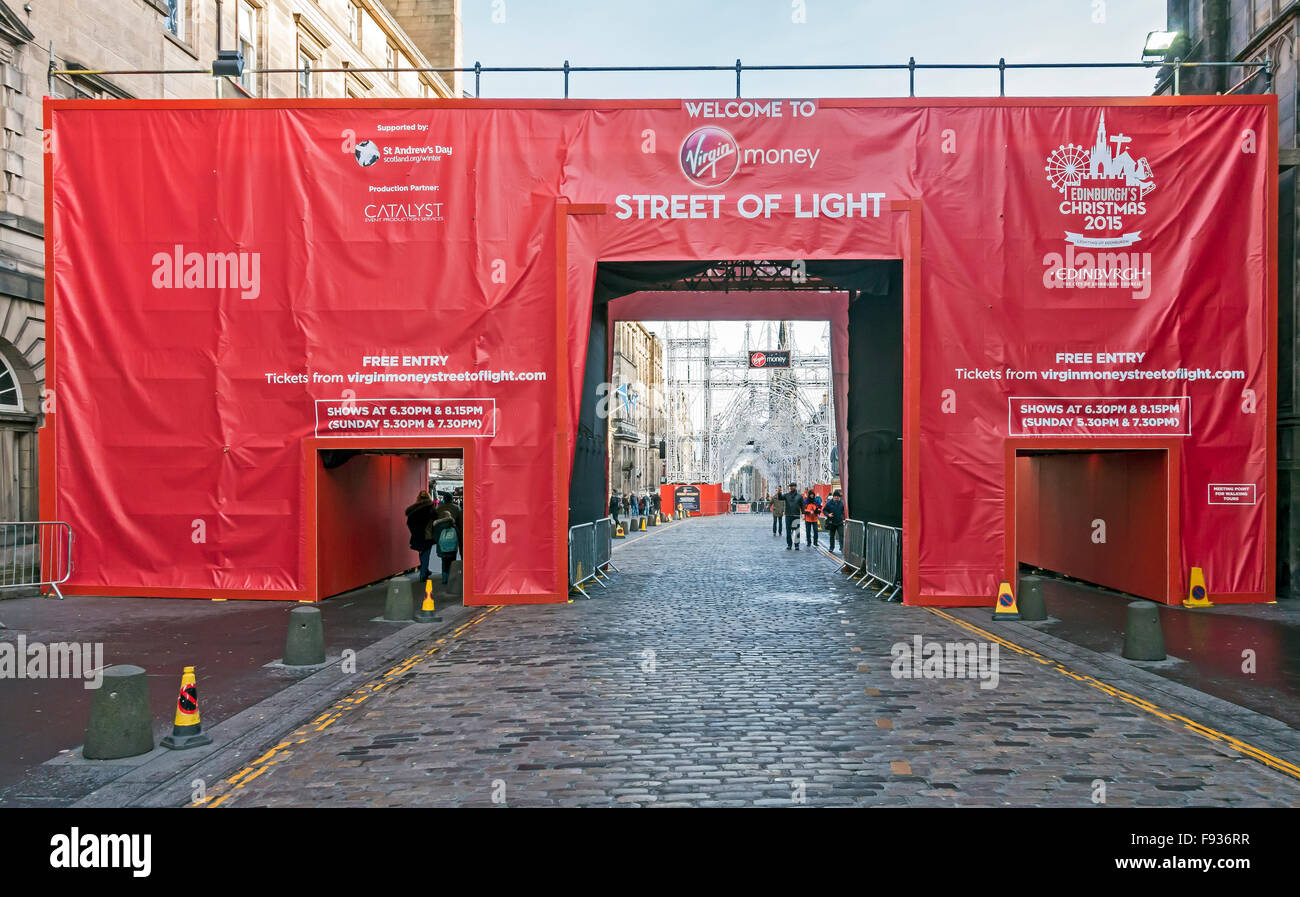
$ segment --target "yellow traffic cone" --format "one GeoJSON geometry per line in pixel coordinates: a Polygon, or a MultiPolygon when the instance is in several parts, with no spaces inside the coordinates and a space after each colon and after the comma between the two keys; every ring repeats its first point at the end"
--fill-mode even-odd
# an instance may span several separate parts
{"type": "Polygon", "coordinates": [[[425,596],[421,608],[414,613],[414,620],[417,622],[441,622],[441,618],[436,613],[436,609],[434,600],[432,596],[432,580],[430,579],[425,581],[425,596]]]}
{"type": "Polygon", "coordinates": [[[641,531],[646,531],[646,518],[642,517],[641,520],[641,528],[640,526],[641,531]]]}
{"type": "Polygon", "coordinates": [[[1021,620],[1016,599],[1009,582],[1003,581],[1000,586],[994,613],[992,618],[994,621],[1021,620]]]}
{"type": "Polygon", "coordinates": [[[625,538],[626,534],[621,524],[617,524],[614,534],[614,538],[625,538]]]}
{"type": "Polygon", "coordinates": [[[1183,605],[1189,608],[1204,608],[1214,606],[1208,598],[1207,589],[1202,568],[1194,566],[1191,568],[1189,594],[1183,605]]]}
{"type": "Polygon", "coordinates": [[[212,743],[212,738],[202,732],[197,693],[195,670],[193,666],[184,667],[174,720],[173,732],[161,740],[161,745],[166,748],[179,750],[197,747],[212,743]]]}

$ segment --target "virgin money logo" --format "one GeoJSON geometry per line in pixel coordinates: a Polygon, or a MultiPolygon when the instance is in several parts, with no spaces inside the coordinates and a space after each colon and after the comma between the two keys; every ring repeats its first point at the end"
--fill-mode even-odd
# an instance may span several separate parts
{"type": "Polygon", "coordinates": [[[683,142],[680,152],[680,161],[683,173],[696,185],[706,188],[715,188],[727,182],[739,169],[739,146],[730,133],[720,127],[704,126],[690,133],[683,142]]]}
{"type": "Polygon", "coordinates": [[[758,368],[765,366],[766,362],[765,354],[761,352],[756,352],[751,355],[750,364],[751,367],[758,368]]]}

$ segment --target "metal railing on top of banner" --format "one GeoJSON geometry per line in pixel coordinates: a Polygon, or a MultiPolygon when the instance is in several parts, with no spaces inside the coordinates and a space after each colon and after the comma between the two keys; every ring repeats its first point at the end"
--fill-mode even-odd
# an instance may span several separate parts
{"type": "Polygon", "coordinates": [[[843,557],[845,566],[849,567],[850,580],[861,574],[860,587],[874,589],[877,597],[887,601],[896,600],[902,588],[902,532],[901,528],[846,518],[845,525],[843,557]]]}
{"type": "MultiPolygon", "coordinates": [[[[739,58],[731,65],[590,66],[573,65],[566,59],[561,66],[485,66],[478,62],[468,67],[376,67],[372,66],[312,67],[311,73],[391,74],[409,73],[434,74],[457,72],[474,75],[474,98],[482,98],[481,85],[483,74],[562,74],[564,99],[570,98],[570,77],[576,73],[630,73],[735,72],[735,99],[742,99],[742,72],[798,72],[811,71],[864,72],[908,72],[908,97],[916,97],[916,72],[930,70],[984,72],[998,72],[999,96],[1006,97],[1006,72],[1011,71],[1129,69],[1170,70],[1165,80],[1169,81],[1174,95],[1180,95],[1180,73],[1187,68],[1235,68],[1251,73],[1227,92],[1232,93],[1260,74],[1264,76],[1264,93],[1273,93],[1273,62],[1267,55],[1262,59],[1244,61],[1230,60],[1186,61],[1179,58],[1129,62],[1063,62],[1008,63],[1004,57],[993,63],[918,63],[913,56],[906,63],[838,64],[745,65],[739,58]]],[[[211,68],[141,69],[92,69],[56,66],[52,43],[48,75],[52,95],[55,77],[76,78],[128,75],[217,75],[211,68]]],[[[309,70],[287,67],[241,68],[242,74],[300,74],[309,70]]],[[[221,71],[220,76],[235,77],[231,72],[221,71]]]]}
{"type": "Polygon", "coordinates": [[[64,597],[58,586],[69,579],[73,570],[72,553],[73,536],[69,523],[54,521],[32,522],[0,522],[0,588],[35,587],[49,586],[59,599],[64,597]]]}

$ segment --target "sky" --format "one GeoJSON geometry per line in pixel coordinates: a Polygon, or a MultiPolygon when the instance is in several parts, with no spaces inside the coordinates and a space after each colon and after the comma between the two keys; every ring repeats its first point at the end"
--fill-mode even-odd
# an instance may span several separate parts
{"type": "MultiPolygon", "coordinates": [[[[1081,62],[1138,62],[1147,33],[1165,28],[1166,0],[729,0],[462,0],[464,65],[504,66],[571,65],[685,65],[784,64],[907,63],[976,63],[1081,62]]],[[[678,73],[572,73],[570,96],[608,98],[681,97],[734,97],[735,71],[678,73]]],[[[742,93],[757,97],[906,96],[907,72],[751,72],[742,75],[742,93]]],[[[1007,95],[1138,95],[1151,93],[1154,69],[1007,72],[1007,95]]],[[[997,72],[917,71],[917,96],[973,96],[998,94],[997,72]]],[[[563,77],[560,73],[483,74],[481,94],[488,97],[563,97],[563,77]]],[[[473,74],[468,74],[463,87],[473,92],[473,74]]]]}

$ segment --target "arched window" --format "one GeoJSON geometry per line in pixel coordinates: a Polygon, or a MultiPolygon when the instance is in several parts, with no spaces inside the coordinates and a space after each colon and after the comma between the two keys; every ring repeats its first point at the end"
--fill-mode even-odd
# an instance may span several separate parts
{"type": "Polygon", "coordinates": [[[24,411],[21,389],[15,374],[7,359],[0,355],[0,410],[9,411],[24,411]]]}

